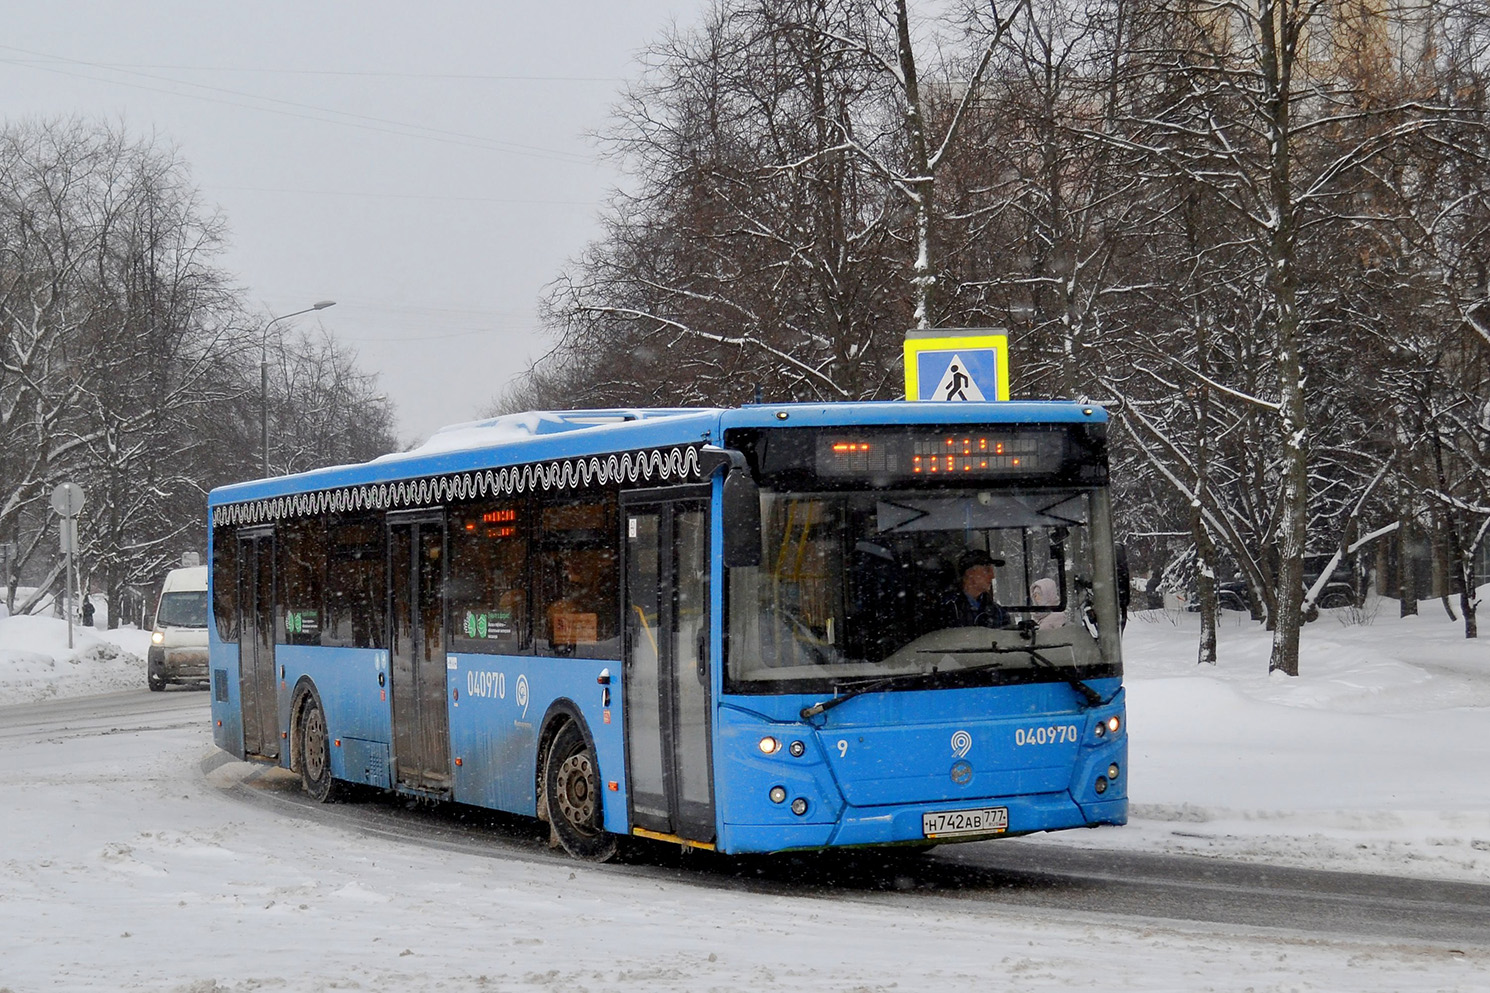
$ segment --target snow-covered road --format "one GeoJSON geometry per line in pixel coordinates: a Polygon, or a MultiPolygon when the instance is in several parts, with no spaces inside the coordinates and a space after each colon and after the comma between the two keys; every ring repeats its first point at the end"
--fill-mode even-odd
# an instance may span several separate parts
{"type": "MultiPolygon", "coordinates": [[[[939,990],[962,988],[1066,989],[1074,985],[1157,990],[1477,990],[1490,986],[1490,949],[1411,940],[1338,938],[1237,925],[1178,924],[1088,910],[1054,910],[1019,899],[1038,885],[1010,876],[1011,899],[915,893],[868,893],[856,888],[711,885],[708,873],[581,865],[517,846],[508,858],[361,832],[353,818],[304,817],[287,808],[245,803],[231,789],[244,767],[212,761],[201,693],[145,694],[134,717],[121,702],[58,702],[0,713],[0,784],[11,812],[0,824],[0,986],[18,993],[36,990],[209,991],[286,990],[939,990]]],[[[963,858],[955,848],[933,859],[963,858]]]]}

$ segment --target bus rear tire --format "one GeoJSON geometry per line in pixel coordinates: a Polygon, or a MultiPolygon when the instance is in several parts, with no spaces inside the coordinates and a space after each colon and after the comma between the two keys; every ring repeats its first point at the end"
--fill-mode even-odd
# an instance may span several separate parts
{"type": "Polygon", "coordinates": [[[605,862],[617,852],[617,837],[604,830],[601,799],[601,782],[594,753],[577,725],[570,721],[556,734],[550,747],[545,765],[545,801],[550,825],[560,844],[572,856],[586,861],[605,862]]]}
{"type": "Polygon", "coordinates": [[[343,793],[342,786],[331,776],[330,746],[331,741],[324,713],[317,697],[312,693],[307,695],[302,706],[299,725],[300,735],[300,771],[304,790],[315,802],[328,803],[337,801],[343,793]]]}

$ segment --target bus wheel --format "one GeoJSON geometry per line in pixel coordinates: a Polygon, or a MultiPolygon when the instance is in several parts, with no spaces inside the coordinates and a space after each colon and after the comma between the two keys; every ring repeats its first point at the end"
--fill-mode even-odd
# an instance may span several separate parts
{"type": "Polygon", "coordinates": [[[307,794],[319,803],[330,803],[338,799],[341,793],[339,785],[332,777],[330,769],[330,739],[324,714],[317,698],[312,694],[304,701],[300,723],[300,769],[303,786],[307,794]]]}
{"type": "Polygon", "coordinates": [[[150,691],[157,692],[164,691],[165,682],[163,678],[152,672],[147,672],[147,683],[150,691]]]}
{"type": "Polygon", "coordinates": [[[590,861],[605,862],[617,852],[617,838],[602,828],[601,783],[594,754],[576,724],[567,723],[556,735],[549,750],[545,770],[545,800],[549,821],[561,845],[571,856],[590,861]]]}

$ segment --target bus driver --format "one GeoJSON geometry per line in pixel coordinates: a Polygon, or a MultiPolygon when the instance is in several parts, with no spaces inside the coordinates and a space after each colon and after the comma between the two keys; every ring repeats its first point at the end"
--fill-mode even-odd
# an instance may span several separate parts
{"type": "Polygon", "coordinates": [[[978,626],[997,628],[1007,627],[1010,619],[1007,611],[993,597],[993,583],[997,567],[1004,565],[1004,560],[991,557],[985,550],[974,549],[963,552],[958,558],[957,567],[959,586],[946,594],[941,601],[941,618],[943,627],[957,627],[978,626]]]}

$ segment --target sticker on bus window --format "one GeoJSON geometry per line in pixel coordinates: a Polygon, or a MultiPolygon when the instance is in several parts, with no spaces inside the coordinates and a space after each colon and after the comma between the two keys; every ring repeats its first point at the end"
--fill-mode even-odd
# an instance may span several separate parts
{"type": "Polygon", "coordinates": [[[554,635],[553,640],[555,644],[593,644],[598,642],[598,614],[593,613],[554,613],[552,617],[554,635]]]}

